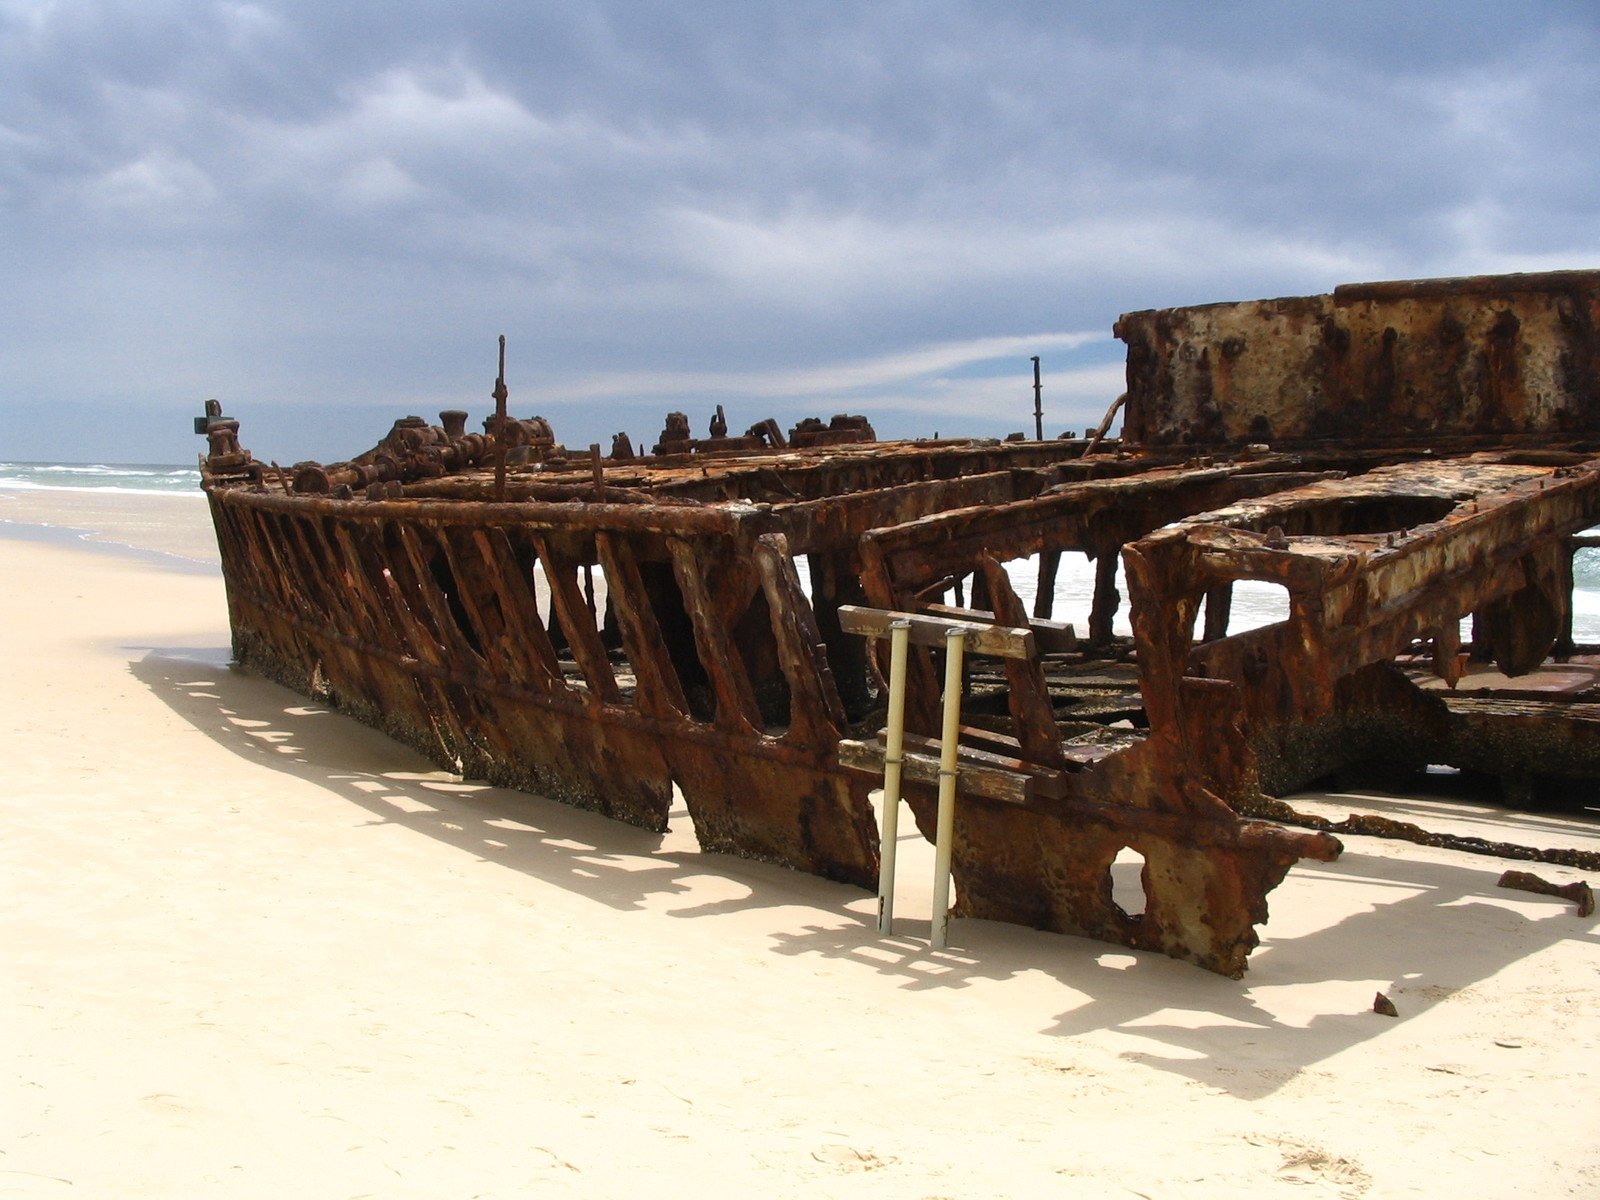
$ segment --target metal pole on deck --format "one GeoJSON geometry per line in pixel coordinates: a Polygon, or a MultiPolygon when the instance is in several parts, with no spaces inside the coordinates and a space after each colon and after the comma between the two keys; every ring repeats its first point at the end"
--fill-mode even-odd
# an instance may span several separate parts
{"type": "Polygon", "coordinates": [[[505,382],[505,357],[506,337],[502,334],[498,338],[499,352],[498,374],[492,396],[496,403],[495,446],[495,502],[503,502],[505,497],[508,430],[507,426],[508,418],[506,403],[509,395],[505,382]]]}
{"type": "Polygon", "coordinates": [[[901,620],[890,624],[891,648],[880,849],[878,928],[880,935],[889,935],[892,929],[899,810],[901,789],[907,660],[910,626],[909,621],[901,620]]]}
{"type": "Polygon", "coordinates": [[[938,800],[930,948],[937,950],[946,947],[949,912],[949,890],[956,788],[965,631],[952,629],[946,636],[946,675],[944,689],[943,721],[938,800]]]}
{"type": "Polygon", "coordinates": [[[1040,441],[1044,440],[1042,430],[1042,389],[1040,369],[1040,356],[1032,356],[1034,383],[1035,402],[1036,440],[1040,441]]]}

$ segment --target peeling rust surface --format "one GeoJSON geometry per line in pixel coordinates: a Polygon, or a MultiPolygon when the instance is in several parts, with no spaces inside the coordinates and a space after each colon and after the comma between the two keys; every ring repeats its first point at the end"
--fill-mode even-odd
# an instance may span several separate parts
{"type": "MultiPolygon", "coordinates": [[[[1124,437],[879,442],[865,417],[754,424],[734,436],[720,406],[701,437],[675,412],[647,454],[619,433],[610,452],[567,450],[544,418],[489,417],[477,434],[462,409],[399,421],[372,450],[339,464],[263,465],[238,445],[238,423],[208,404],[203,479],[221,548],[236,658],[246,666],[338,706],[467,776],[536,792],[651,829],[663,829],[678,788],[702,845],[871,888],[877,875],[878,839],[869,797],[881,770],[885,647],[848,631],[840,610],[927,614],[1032,632],[1028,659],[972,659],[966,689],[953,865],[958,914],[1011,921],[1167,954],[1237,978],[1244,970],[1272,890],[1298,860],[1336,857],[1336,832],[1450,840],[1379,818],[1318,823],[1271,798],[1346,772],[1400,779],[1441,762],[1500,781],[1512,803],[1535,803],[1550,788],[1600,778],[1600,696],[1551,690],[1555,658],[1586,661],[1571,637],[1572,560],[1600,515],[1600,274],[1557,274],[1346,287],[1326,296],[1126,314],[1116,328],[1129,347],[1124,437]],[[1232,589],[1244,580],[1282,587],[1288,614],[1275,624],[1231,634],[1232,589]],[[1091,610],[1076,626],[1054,620],[1055,578],[1071,553],[1096,564],[1091,610]],[[1126,912],[1113,898],[1110,868],[1119,855],[1142,858],[1143,909],[1126,912]],[[1016,591],[1018,561],[1036,558],[1040,587],[1031,607],[1016,591]],[[1113,617],[1126,604],[1134,636],[1117,637],[1113,617]]],[[[920,829],[933,833],[942,649],[916,645],[909,661],[907,798],[920,829]]],[[[1475,848],[1513,858],[1534,853],[1499,843],[1475,848]]]]}
{"type": "Polygon", "coordinates": [[[1147,444],[1341,443],[1374,445],[1419,438],[1438,444],[1454,438],[1499,441],[1591,436],[1600,418],[1600,301],[1592,271],[1345,286],[1329,294],[1125,314],[1115,328],[1128,347],[1128,402],[1124,438],[1147,444]]]}

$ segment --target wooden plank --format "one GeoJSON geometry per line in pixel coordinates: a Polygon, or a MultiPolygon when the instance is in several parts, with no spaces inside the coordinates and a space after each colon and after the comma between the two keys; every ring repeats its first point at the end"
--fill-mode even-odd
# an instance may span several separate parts
{"type": "MultiPolygon", "coordinates": [[[[1033,633],[1037,649],[1043,653],[1076,653],[1080,648],[1073,624],[1036,617],[1029,620],[1028,627],[1033,633]]],[[[930,603],[917,606],[917,613],[956,620],[972,620],[996,622],[994,614],[990,611],[982,609],[965,609],[930,603]]]]}
{"type": "Polygon", "coordinates": [[[1032,658],[1036,644],[1031,629],[925,615],[845,605],[838,609],[841,627],[848,632],[876,638],[888,637],[890,625],[903,620],[910,624],[910,641],[914,644],[943,648],[949,632],[963,632],[967,635],[966,653],[1014,659],[1032,658]]]}
{"type": "MultiPolygon", "coordinates": [[[[969,730],[964,727],[958,751],[963,769],[968,761],[981,765],[1029,777],[1032,781],[1029,794],[1038,797],[1060,798],[1066,794],[1068,785],[1065,777],[1060,770],[1024,760],[1009,751],[1016,749],[1014,739],[1002,738],[1000,744],[990,743],[990,748],[967,742],[968,733],[986,736],[987,731],[969,730]],[[1003,742],[1013,742],[1007,747],[1003,742]]],[[[941,744],[935,739],[905,733],[903,745],[938,760],[941,744]]]]}
{"type": "MultiPolygon", "coordinates": [[[[957,793],[1025,807],[1035,800],[1036,777],[985,764],[972,757],[962,749],[957,784],[957,793]]],[[[847,769],[882,776],[884,748],[875,743],[846,740],[838,744],[839,762],[847,769]]],[[[903,752],[902,776],[905,781],[936,787],[939,780],[940,758],[935,754],[908,751],[903,752]]]]}

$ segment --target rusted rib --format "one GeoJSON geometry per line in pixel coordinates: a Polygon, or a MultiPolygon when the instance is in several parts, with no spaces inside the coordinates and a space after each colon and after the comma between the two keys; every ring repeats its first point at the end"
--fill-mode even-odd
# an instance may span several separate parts
{"type": "Polygon", "coordinates": [[[589,608],[577,585],[575,563],[556,552],[542,534],[530,534],[531,541],[542,564],[556,614],[592,696],[605,704],[621,704],[622,697],[589,608]]]}
{"type": "Polygon", "coordinates": [[[763,535],[756,543],[754,557],[769,607],[781,666],[791,694],[791,721],[784,740],[812,746],[834,745],[848,726],[843,706],[833,681],[824,646],[781,534],[763,535]]]}
{"type": "Polygon", "coordinates": [[[501,529],[470,530],[470,543],[475,551],[482,575],[499,606],[501,644],[504,654],[525,682],[535,691],[554,692],[568,690],[553,647],[538,611],[530,581],[531,572],[501,529]]]}
{"type": "Polygon", "coordinates": [[[715,696],[719,726],[737,734],[755,735],[761,727],[760,714],[750,680],[737,646],[728,635],[729,624],[721,615],[705,579],[699,557],[691,543],[675,538],[668,542],[675,572],[693,626],[696,646],[708,672],[715,696]]]}
{"type": "Polygon", "coordinates": [[[334,541],[340,553],[344,568],[342,574],[352,599],[357,602],[351,608],[362,616],[348,632],[374,645],[399,644],[404,635],[377,589],[387,586],[382,584],[382,566],[367,557],[363,544],[358,544],[344,524],[336,523],[334,527],[334,541]]]}
{"type": "Polygon", "coordinates": [[[457,583],[457,599],[465,613],[471,634],[481,649],[479,656],[488,671],[498,674],[510,674],[514,681],[525,687],[537,689],[540,682],[526,667],[526,661],[511,647],[503,612],[482,567],[482,560],[475,555],[474,548],[458,547],[451,530],[438,530],[438,543],[452,577],[457,583]]]}
{"type": "Polygon", "coordinates": [[[1039,561],[1039,569],[1035,595],[1034,619],[1048,620],[1053,614],[1054,595],[1061,558],[1061,550],[1048,548],[1040,552],[1039,561]]]}
{"type": "Polygon", "coordinates": [[[1097,646],[1107,646],[1113,639],[1115,614],[1120,605],[1120,598],[1116,585],[1116,578],[1118,566],[1118,553],[1116,549],[1101,549],[1095,561],[1095,577],[1088,628],[1088,637],[1091,644],[1097,646]]]}
{"type": "Polygon", "coordinates": [[[596,535],[596,547],[606,578],[609,599],[616,613],[627,654],[637,678],[637,702],[643,712],[662,718],[687,718],[688,707],[678,675],[667,653],[655,615],[651,609],[637,565],[630,547],[612,534],[603,532],[596,535]]]}
{"type": "MultiPolygon", "coordinates": [[[[448,651],[465,659],[467,664],[485,670],[491,669],[489,662],[470,641],[462,630],[439,587],[416,527],[402,524],[397,531],[411,570],[415,589],[431,618],[432,626],[448,651]]],[[[433,531],[436,538],[440,531],[433,531]]]]}

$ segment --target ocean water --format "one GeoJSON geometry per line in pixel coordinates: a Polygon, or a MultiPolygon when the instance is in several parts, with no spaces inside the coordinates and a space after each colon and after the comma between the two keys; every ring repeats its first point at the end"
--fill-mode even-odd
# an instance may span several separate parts
{"type": "MultiPolygon", "coordinates": [[[[1582,646],[1600,644],[1600,549],[1580,549],[1573,558],[1573,640],[1582,646]]],[[[1072,623],[1080,636],[1087,632],[1094,582],[1094,564],[1079,554],[1063,554],[1054,594],[1053,621],[1072,623]]],[[[1288,592],[1281,586],[1248,580],[1235,582],[1230,610],[1229,633],[1236,633],[1285,620],[1288,615],[1288,592]]],[[[1031,614],[1038,587],[1038,556],[1006,564],[1007,573],[1020,599],[1031,614]]],[[[1123,601],[1114,616],[1113,631],[1123,635],[1131,634],[1124,570],[1119,563],[1116,588],[1123,601]]],[[[1463,618],[1459,627],[1462,640],[1470,640],[1470,618],[1463,618]]],[[[1196,632],[1204,627],[1204,606],[1196,618],[1196,632]]],[[[1586,532],[1600,534],[1600,525],[1586,532]]]]}
{"type": "MultiPolygon", "coordinates": [[[[172,464],[81,464],[0,462],[0,523],[56,528],[84,540],[197,559],[215,559],[214,551],[202,555],[198,545],[210,539],[209,519],[203,506],[156,509],[139,504],[138,497],[177,496],[201,498],[198,468],[172,464]],[[8,492],[13,499],[29,498],[47,506],[53,495],[62,501],[61,515],[39,520],[36,505],[8,505],[3,502],[8,492]]],[[[1087,630],[1094,580],[1094,565],[1079,554],[1064,554],[1057,579],[1052,619],[1073,624],[1081,634],[1087,630]]],[[[1574,559],[1574,639],[1583,644],[1600,644],[1600,550],[1581,550],[1574,559]]],[[[1287,616],[1287,592],[1273,585],[1247,581],[1235,585],[1229,631],[1238,632],[1282,620],[1287,616]]],[[[1038,580],[1037,558],[1011,562],[1006,568],[1021,601],[1032,611],[1038,580]]],[[[1124,599],[1113,620],[1116,633],[1130,634],[1125,584],[1119,567],[1117,588],[1124,599]]],[[[798,564],[803,585],[810,584],[805,563],[798,564]]]]}
{"type": "Polygon", "coordinates": [[[88,464],[0,462],[0,490],[25,491],[76,491],[190,494],[199,494],[200,473],[196,467],[165,464],[88,464]]]}

